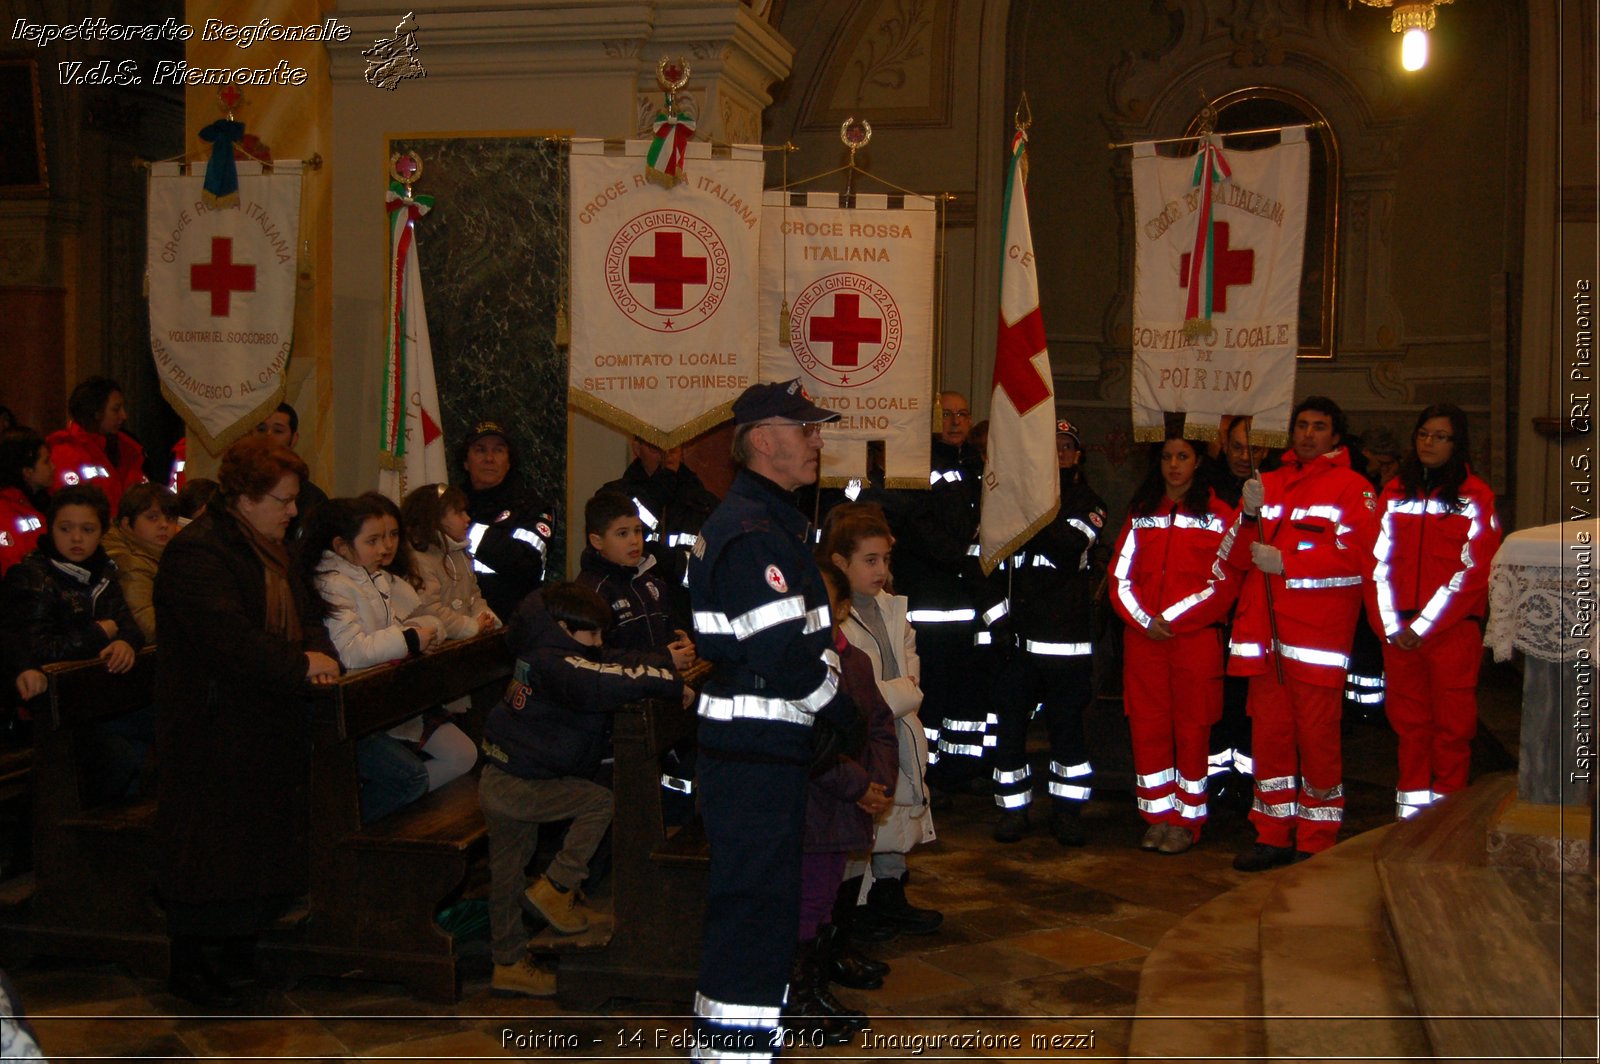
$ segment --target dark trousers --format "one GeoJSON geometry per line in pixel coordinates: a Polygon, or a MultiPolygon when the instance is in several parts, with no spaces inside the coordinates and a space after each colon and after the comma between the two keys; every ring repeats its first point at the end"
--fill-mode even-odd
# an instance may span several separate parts
{"type": "Polygon", "coordinates": [[[1032,782],[1027,756],[1027,733],[1035,708],[1041,706],[1050,740],[1049,792],[1059,801],[1087,801],[1088,751],[1084,727],[1084,713],[1093,696],[1092,660],[1086,655],[1049,660],[1024,652],[996,677],[996,700],[1000,707],[997,745],[993,756],[997,804],[1003,808],[1022,808],[1031,802],[1032,782]]]}
{"type": "Polygon", "coordinates": [[[938,755],[928,773],[929,783],[950,790],[987,768],[986,750],[992,750],[992,727],[986,719],[993,710],[986,687],[977,680],[978,649],[973,646],[975,625],[961,622],[932,622],[916,624],[918,654],[923,672],[919,679],[925,700],[917,713],[926,728],[939,731],[939,738],[934,748],[938,755]],[[987,734],[991,740],[986,746],[984,739],[987,734]]]}
{"type": "Polygon", "coordinates": [[[703,1044],[731,1052],[770,1054],[788,984],[796,946],[800,912],[801,868],[808,773],[805,765],[728,760],[702,747],[697,765],[702,817],[711,852],[700,969],[695,1003],[696,1031],[703,1044]]]}

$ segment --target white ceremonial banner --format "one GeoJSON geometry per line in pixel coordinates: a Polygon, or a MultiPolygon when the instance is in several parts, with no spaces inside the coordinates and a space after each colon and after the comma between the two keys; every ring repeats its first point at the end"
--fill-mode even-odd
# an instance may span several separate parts
{"type": "Polygon", "coordinates": [[[380,425],[379,491],[398,504],[414,488],[429,484],[444,484],[450,480],[420,270],[414,223],[432,211],[433,197],[415,196],[397,182],[385,192],[390,232],[387,345],[380,425]]]}
{"type": "Polygon", "coordinates": [[[763,167],[759,145],[739,145],[714,151],[707,141],[689,143],[684,178],[670,189],[645,177],[649,140],[630,140],[621,145],[592,142],[571,145],[569,400],[601,421],[665,448],[683,443],[728,418],[733,398],[757,379],[756,287],[763,167]]]}
{"type": "Polygon", "coordinates": [[[177,163],[154,164],[149,181],[147,259],[151,348],[163,394],[209,451],[216,453],[253,427],[282,400],[285,368],[291,352],[297,284],[301,162],[279,160],[267,176],[259,163],[238,162],[239,201],[236,207],[210,208],[202,198],[203,175],[183,176],[177,163]]]}
{"type": "Polygon", "coordinates": [[[867,441],[885,440],[885,487],[927,487],[930,467],[933,331],[933,287],[936,215],[932,197],[857,194],[853,208],[840,208],[838,193],[765,193],[761,242],[760,379],[773,382],[798,377],[819,405],[842,415],[838,422],[823,426],[822,483],[832,485],[867,477],[867,441]],[[789,345],[782,343],[783,306],[789,307],[789,345]]]}
{"type": "Polygon", "coordinates": [[[1149,142],[1133,146],[1136,244],[1132,392],[1134,438],[1157,442],[1164,437],[1163,411],[1186,413],[1186,433],[1214,439],[1223,415],[1253,415],[1252,439],[1259,444],[1285,445],[1294,396],[1300,295],[1309,169],[1305,127],[1287,127],[1278,146],[1255,151],[1221,150],[1221,170],[1232,174],[1197,184],[1203,165],[1199,155],[1162,159],[1149,142]],[[1199,236],[1209,188],[1212,227],[1209,247],[1199,236]],[[1192,324],[1196,302],[1203,308],[1209,296],[1210,328],[1192,324]]]}

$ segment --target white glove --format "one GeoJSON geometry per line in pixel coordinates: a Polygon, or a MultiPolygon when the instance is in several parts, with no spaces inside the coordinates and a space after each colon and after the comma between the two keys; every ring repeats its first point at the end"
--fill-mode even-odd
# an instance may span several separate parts
{"type": "Polygon", "coordinates": [[[1258,475],[1253,477],[1243,483],[1241,502],[1242,511],[1246,517],[1252,518],[1256,517],[1264,501],[1264,486],[1258,475]]]}
{"type": "Polygon", "coordinates": [[[1252,559],[1257,569],[1268,574],[1281,575],[1284,571],[1282,552],[1276,547],[1260,543],[1251,543],[1251,549],[1252,559]]]}

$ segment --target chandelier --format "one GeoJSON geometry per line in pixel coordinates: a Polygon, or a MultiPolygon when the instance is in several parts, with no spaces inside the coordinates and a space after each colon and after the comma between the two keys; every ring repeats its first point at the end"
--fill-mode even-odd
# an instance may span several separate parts
{"type": "MultiPolygon", "coordinates": [[[[1419,70],[1426,64],[1428,50],[1427,33],[1435,27],[1437,6],[1453,2],[1453,0],[1420,0],[1416,2],[1397,2],[1393,0],[1359,0],[1365,5],[1378,8],[1392,8],[1391,31],[1402,34],[1401,60],[1403,68],[1409,71],[1419,70]]],[[[1354,0],[1347,0],[1347,10],[1353,5],[1354,0]]]]}

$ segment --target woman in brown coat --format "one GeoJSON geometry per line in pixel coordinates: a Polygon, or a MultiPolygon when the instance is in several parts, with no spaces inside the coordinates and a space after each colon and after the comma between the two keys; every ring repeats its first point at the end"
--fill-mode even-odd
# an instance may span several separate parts
{"type": "Polygon", "coordinates": [[[154,593],[159,639],[158,707],[160,890],[172,939],[171,990],[203,1008],[227,1008],[238,1002],[202,949],[210,943],[247,956],[257,934],[306,888],[306,788],[309,771],[309,725],[303,695],[306,683],[332,683],[340,669],[318,612],[317,600],[298,579],[283,542],[307,468],[301,459],[264,436],[249,436],[230,447],[221,460],[218,499],[166,546],[154,593]]]}

